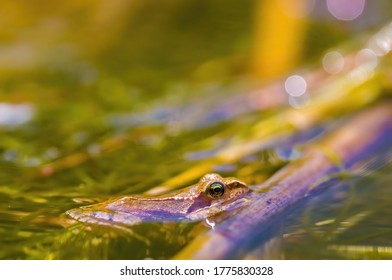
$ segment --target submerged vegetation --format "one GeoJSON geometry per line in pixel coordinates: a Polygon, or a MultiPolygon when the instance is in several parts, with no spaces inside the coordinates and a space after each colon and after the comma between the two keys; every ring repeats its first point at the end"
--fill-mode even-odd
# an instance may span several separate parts
{"type": "Polygon", "coordinates": [[[388,1],[368,2],[363,8],[354,6],[345,15],[318,1],[279,1],[140,1],[69,1],[60,7],[41,0],[41,5],[23,1],[5,1],[0,7],[9,16],[0,18],[3,28],[0,32],[0,166],[0,259],[145,259],[192,258],[392,259],[391,219],[392,191],[391,163],[392,153],[390,114],[392,27],[388,12],[392,7],[388,1]],[[251,187],[255,196],[249,199],[249,208],[201,222],[167,223],[144,223],[129,227],[104,226],[79,223],[64,214],[67,210],[127,195],[151,196],[162,195],[195,183],[204,175],[215,171],[225,177],[234,176],[251,187]],[[266,210],[257,203],[287,179],[288,204],[279,188],[275,197],[277,209],[269,219],[261,221],[256,214],[266,210]],[[331,165],[322,172],[307,161],[314,153],[323,155],[322,164],[331,165]],[[217,239],[215,233],[231,227],[237,227],[230,240],[217,239]],[[294,199],[293,190],[307,187],[306,196],[299,195],[294,199]],[[243,220],[244,227],[239,231],[238,222],[253,214],[252,220],[243,220]],[[205,248],[218,248],[214,255],[205,248]],[[245,226],[253,222],[255,228],[245,226]]]}

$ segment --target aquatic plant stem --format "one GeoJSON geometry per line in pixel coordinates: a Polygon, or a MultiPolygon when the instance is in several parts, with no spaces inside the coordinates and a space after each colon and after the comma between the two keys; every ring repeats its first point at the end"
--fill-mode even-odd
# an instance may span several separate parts
{"type": "Polygon", "coordinates": [[[386,135],[392,136],[392,104],[385,104],[372,107],[356,115],[337,130],[306,149],[303,157],[290,164],[279,171],[263,184],[255,187],[260,190],[270,186],[269,191],[264,193],[253,193],[249,205],[236,215],[196,238],[186,247],[174,257],[178,259],[219,259],[238,258],[239,252],[251,244],[252,239],[261,235],[268,230],[268,223],[285,210],[306,196],[313,190],[320,187],[319,182],[342,168],[348,168],[364,159],[379,149],[392,144],[386,135]]]}

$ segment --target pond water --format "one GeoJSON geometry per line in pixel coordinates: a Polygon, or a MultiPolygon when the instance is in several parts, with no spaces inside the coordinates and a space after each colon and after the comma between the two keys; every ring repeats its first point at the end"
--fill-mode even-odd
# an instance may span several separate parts
{"type": "Polygon", "coordinates": [[[363,174],[355,175],[344,182],[337,184],[327,191],[323,192],[319,195],[311,198],[298,207],[295,212],[288,217],[283,232],[282,253],[286,259],[391,259],[391,241],[390,237],[392,226],[390,219],[391,199],[391,191],[390,186],[392,178],[391,173],[391,163],[385,167],[363,174]]]}
{"type": "MultiPolygon", "coordinates": [[[[279,95],[284,87],[284,78],[296,69],[305,69],[305,65],[317,65],[310,70],[297,70],[315,81],[313,87],[336,82],[335,78],[328,80],[316,70],[321,65],[322,55],[331,47],[343,42],[353,50],[363,46],[352,38],[386,22],[388,15],[375,18],[373,10],[366,11],[364,19],[343,24],[331,18],[325,8],[317,4],[308,19],[306,40],[296,43],[302,49],[301,58],[278,77],[255,76],[249,68],[253,55],[256,1],[223,1],[172,1],[166,5],[150,1],[113,1],[101,1],[97,4],[71,1],[65,7],[38,11],[34,4],[18,2],[0,4],[0,8],[9,12],[0,32],[0,168],[0,259],[168,259],[173,257],[193,239],[211,228],[206,222],[182,223],[149,223],[123,228],[77,223],[65,214],[66,210],[127,195],[146,195],[166,193],[195,183],[204,173],[217,172],[224,176],[234,176],[250,185],[260,184],[282,167],[301,157],[302,147],[334,130],[354,111],[369,106],[372,100],[341,95],[346,105],[335,106],[332,102],[310,125],[293,127],[289,121],[292,112],[308,105],[306,100],[279,95]],[[274,98],[262,92],[274,92],[274,98]]],[[[345,180],[299,203],[290,214],[276,222],[277,229],[271,239],[270,253],[262,257],[296,259],[392,259],[391,218],[392,194],[391,155],[383,160],[374,160],[381,166],[373,171],[350,174],[345,180]]],[[[368,79],[371,86],[377,85],[373,99],[389,98],[390,82],[368,79]]],[[[392,66],[384,62],[380,75],[388,74],[392,66]]],[[[380,1],[373,9],[385,10],[388,1],[380,1]]],[[[314,111],[303,109],[313,117],[319,109],[316,105],[314,111]]],[[[362,87],[372,93],[374,87],[362,87]]],[[[44,6],[50,2],[42,0],[44,6]]]]}

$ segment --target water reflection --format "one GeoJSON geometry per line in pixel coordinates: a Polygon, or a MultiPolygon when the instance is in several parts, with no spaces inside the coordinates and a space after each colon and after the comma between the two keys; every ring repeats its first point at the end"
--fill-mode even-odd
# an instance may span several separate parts
{"type": "Polygon", "coordinates": [[[392,255],[390,251],[392,244],[390,238],[392,224],[387,217],[391,214],[392,205],[391,194],[392,189],[385,186],[390,185],[392,179],[390,175],[391,165],[391,150],[385,157],[373,158],[359,166],[360,171],[355,168],[345,180],[334,187],[315,197],[311,198],[295,210],[295,214],[291,215],[284,227],[284,250],[285,258],[292,259],[302,258],[309,259],[331,258],[336,259],[390,259],[392,255]],[[384,197],[378,197],[377,193],[382,193],[384,197]],[[322,206],[319,201],[323,201],[322,206]]]}

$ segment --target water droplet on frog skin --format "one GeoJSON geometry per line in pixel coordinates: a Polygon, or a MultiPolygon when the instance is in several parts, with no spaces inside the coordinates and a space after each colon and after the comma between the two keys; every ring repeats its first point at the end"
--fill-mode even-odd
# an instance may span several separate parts
{"type": "Polygon", "coordinates": [[[212,216],[208,217],[203,220],[205,225],[210,228],[215,229],[216,225],[230,217],[237,214],[244,207],[248,205],[248,204],[252,199],[248,197],[243,197],[231,203],[225,207],[224,211],[212,216]]]}
{"type": "Polygon", "coordinates": [[[215,221],[211,220],[208,219],[210,218],[207,218],[203,221],[205,221],[205,224],[213,229],[214,229],[216,224],[215,221]]]}

